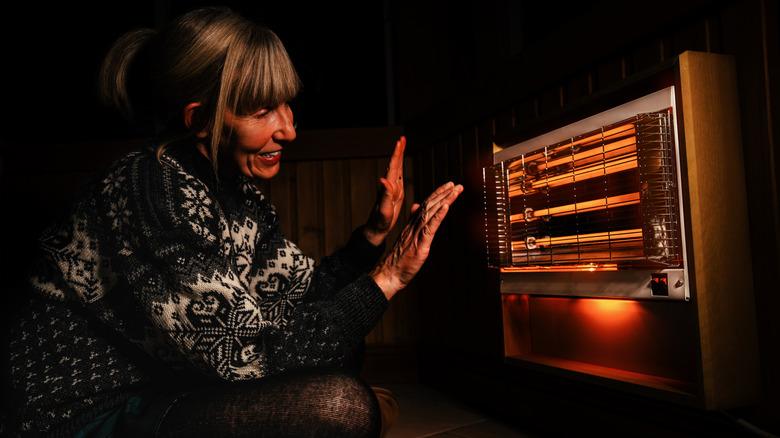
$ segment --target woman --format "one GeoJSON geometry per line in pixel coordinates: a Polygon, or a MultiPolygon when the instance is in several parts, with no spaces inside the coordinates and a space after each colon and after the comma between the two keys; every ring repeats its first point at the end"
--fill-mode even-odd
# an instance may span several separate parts
{"type": "Polygon", "coordinates": [[[462,188],[449,183],[439,188],[421,205],[413,206],[413,217],[387,255],[380,260],[386,237],[397,221],[403,198],[402,164],[405,139],[398,140],[386,177],[380,179],[384,190],[366,224],[355,230],[346,246],[316,265],[281,235],[275,210],[255,185],[278,174],[281,151],[296,135],[289,103],[299,89],[298,77],[280,40],[269,30],[256,25],[226,9],[208,8],[187,13],[158,34],[150,30],[132,31],[119,39],[106,57],[101,74],[102,97],[138,123],[154,123],[157,141],[149,148],[128,155],[116,163],[75,204],[67,218],[41,236],[41,258],[32,272],[30,307],[21,320],[11,346],[11,383],[19,398],[14,429],[17,433],[92,436],[149,435],[375,436],[379,433],[378,402],[368,386],[348,370],[359,344],[378,321],[392,296],[408,284],[426,259],[434,233],[462,188]]]}

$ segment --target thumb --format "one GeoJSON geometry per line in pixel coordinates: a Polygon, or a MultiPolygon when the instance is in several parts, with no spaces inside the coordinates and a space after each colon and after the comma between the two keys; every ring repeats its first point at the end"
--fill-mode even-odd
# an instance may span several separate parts
{"type": "Polygon", "coordinates": [[[416,212],[419,209],[420,205],[419,203],[414,203],[411,207],[411,212],[412,214],[416,212]]]}
{"type": "Polygon", "coordinates": [[[380,177],[379,180],[379,184],[378,188],[384,197],[385,196],[389,196],[391,191],[390,187],[389,186],[389,182],[386,178],[380,177]]]}

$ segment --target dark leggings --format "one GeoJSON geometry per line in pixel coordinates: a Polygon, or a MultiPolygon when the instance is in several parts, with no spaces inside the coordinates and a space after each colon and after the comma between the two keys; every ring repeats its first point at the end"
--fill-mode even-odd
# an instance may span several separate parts
{"type": "Polygon", "coordinates": [[[113,436],[208,437],[378,437],[381,429],[381,416],[377,399],[370,386],[359,377],[362,363],[364,347],[361,343],[349,367],[324,369],[301,369],[267,377],[259,380],[209,386],[181,391],[168,391],[153,397],[148,397],[137,417],[123,416],[113,436]]]}
{"type": "Polygon", "coordinates": [[[158,429],[159,436],[168,437],[216,436],[287,437],[378,437],[381,423],[378,404],[371,388],[357,377],[338,371],[309,370],[287,373],[263,379],[257,382],[211,387],[189,392],[175,402],[165,415],[158,429]]]}

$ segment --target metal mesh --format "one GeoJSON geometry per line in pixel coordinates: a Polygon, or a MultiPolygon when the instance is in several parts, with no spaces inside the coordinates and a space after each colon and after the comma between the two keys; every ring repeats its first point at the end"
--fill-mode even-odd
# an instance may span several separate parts
{"type": "Polygon", "coordinates": [[[495,266],[535,267],[596,264],[614,264],[622,267],[639,266],[678,266],[682,265],[677,181],[670,109],[640,115],[516,157],[484,169],[485,228],[489,262],[495,266]]]}

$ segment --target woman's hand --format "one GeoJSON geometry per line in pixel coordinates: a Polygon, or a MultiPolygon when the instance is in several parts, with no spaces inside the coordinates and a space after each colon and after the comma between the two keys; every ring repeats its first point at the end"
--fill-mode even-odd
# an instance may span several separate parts
{"type": "Polygon", "coordinates": [[[403,135],[397,142],[389,164],[386,176],[379,179],[381,186],[378,193],[377,202],[371,213],[364,229],[365,236],[375,247],[381,244],[397,222],[403,202],[404,196],[403,171],[403,156],[407,139],[403,135]]]}
{"type": "Polygon", "coordinates": [[[449,207],[463,190],[463,186],[450,182],[441,186],[429,196],[421,206],[416,204],[411,207],[413,215],[410,221],[402,231],[393,248],[383,260],[372,270],[371,274],[376,283],[383,291],[388,300],[397,292],[407,286],[420,269],[427,258],[433,238],[438,228],[448,211],[449,207]]]}

